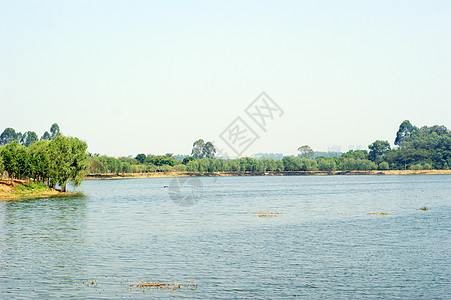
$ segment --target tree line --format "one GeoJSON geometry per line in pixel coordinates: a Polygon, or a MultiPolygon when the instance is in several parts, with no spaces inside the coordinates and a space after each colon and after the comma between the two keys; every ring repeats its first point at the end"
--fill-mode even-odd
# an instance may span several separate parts
{"type": "Polygon", "coordinates": [[[265,157],[260,159],[245,157],[233,159],[215,158],[216,150],[212,143],[201,139],[194,142],[192,151],[190,156],[175,156],[171,152],[164,155],[148,155],[141,153],[134,157],[124,157],[116,158],[103,155],[86,153],[87,144],[75,138],[67,138],[61,135],[58,124],[51,125],[50,134],[44,134],[39,141],[29,144],[19,141],[17,133],[15,137],[10,127],[0,137],[3,146],[7,140],[6,146],[0,147],[0,172],[5,171],[15,178],[33,178],[37,180],[46,180],[52,185],[58,183],[62,186],[66,184],[67,180],[75,180],[80,183],[79,178],[86,172],[93,174],[106,173],[111,174],[132,173],[167,172],[173,171],[198,173],[221,172],[248,172],[263,173],[273,171],[341,171],[396,170],[449,169],[451,162],[451,132],[444,126],[416,127],[407,120],[400,125],[394,141],[395,146],[392,150],[389,141],[377,140],[368,146],[369,151],[365,150],[352,150],[337,156],[328,157],[322,156],[320,152],[314,152],[307,144],[298,148],[299,154],[295,156],[285,156],[279,159],[265,157]]]}
{"type": "Polygon", "coordinates": [[[59,125],[53,124],[51,130],[52,134],[44,134],[40,140],[33,141],[31,144],[25,143],[17,138],[19,135],[9,128],[3,132],[2,137],[3,142],[7,139],[9,142],[5,145],[0,146],[0,174],[6,172],[9,178],[14,179],[31,179],[35,181],[45,182],[50,186],[54,188],[59,185],[62,191],[66,191],[66,187],[69,181],[76,186],[80,185],[88,170],[90,161],[88,159],[86,142],[82,141],[77,138],[63,136],[59,131],[59,125]]]}
{"type": "Polygon", "coordinates": [[[307,144],[298,148],[299,154],[295,156],[285,156],[280,159],[268,158],[267,157],[258,159],[247,157],[233,159],[215,158],[216,149],[212,143],[200,139],[194,142],[191,156],[187,156],[182,159],[175,159],[171,153],[163,155],[147,155],[142,153],[133,158],[115,158],[104,156],[91,156],[91,173],[125,173],[168,172],[173,171],[203,173],[214,172],[251,172],[262,173],[272,171],[343,171],[394,170],[448,169],[451,164],[451,133],[445,126],[417,127],[413,125],[407,120],[401,123],[394,142],[395,148],[391,149],[389,141],[377,140],[368,146],[369,150],[351,150],[343,154],[326,157],[320,152],[314,152],[307,144]]]}
{"type": "Polygon", "coordinates": [[[37,133],[33,131],[28,131],[23,133],[14,131],[16,130],[9,127],[4,130],[0,136],[0,146],[4,146],[15,141],[19,144],[28,147],[32,144],[40,140],[53,140],[56,136],[60,135],[60,129],[58,124],[54,123],[50,129],[50,133],[46,130],[39,140],[37,133]]]}

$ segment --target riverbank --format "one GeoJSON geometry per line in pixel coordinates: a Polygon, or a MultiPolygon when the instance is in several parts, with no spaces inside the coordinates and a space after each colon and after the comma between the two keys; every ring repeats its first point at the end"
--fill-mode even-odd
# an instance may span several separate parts
{"type": "Polygon", "coordinates": [[[80,193],[62,192],[58,190],[50,188],[42,184],[37,184],[33,182],[30,183],[26,181],[20,180],[10,180],[0,179],[0,201],[5,201],[25,199],[44,198],[54,197],[61,196],[67,196],[76,195],[80,193]]]}
{"type": "Polygon", "coordinates": [[[201,174],[192,172],[180,172],[176,171],[172,172],[162,172],[140,173],[107,174],[90,174],[85,177],[85,179],[115,179],[138,178],[153,178],[176,177],[197,177],[202,176],[206,177],[219,176],[287,176],[330,175],[451,175],[451,170],[388,170],[384,171],[380,170],[372,170],[370,171],[278,171],[262,173],[258,172],[214,172],[201,174]]]}

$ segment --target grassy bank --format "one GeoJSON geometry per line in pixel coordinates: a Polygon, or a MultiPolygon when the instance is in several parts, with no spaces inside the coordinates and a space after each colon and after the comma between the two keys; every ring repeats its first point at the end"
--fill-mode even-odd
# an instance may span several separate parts
{"type": "Polygon", "coordinates": [[[177,172],[179,171],[168,172],[132,173],[114,174],[90,174],[85,177],[85,179],[112,179],[135,178],[153,178],[176,177],[194,177],[203,176],[207,177],[214,176],[293,176],[316,175],[451,175],[451,170],[388,170],[384,171],[380,170],[372,170],[370,171],[284,171],[260,173],[258,172],[216,172],[200,174],[201,173],[185,172],[177,172]]]}
{"type": "Polygon", "coordinates": [[[0,201],[17,200],[23,199],[42,198],[62,196],[76,195],[80,193],[74,193],[62,192],[58,190],[50,188],[44,184],[39,182],[16,180],[8,180],[0,179],[0,201]]]}

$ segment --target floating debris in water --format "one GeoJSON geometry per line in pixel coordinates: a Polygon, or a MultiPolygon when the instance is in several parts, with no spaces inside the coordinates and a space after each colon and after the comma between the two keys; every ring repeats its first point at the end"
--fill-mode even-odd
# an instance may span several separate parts
{"type": "Polygon", "coordinates": [[[257,217],[276,217],[280,215],[280,213],[278,212],[259,212],[255,214],[253,214],[257,217]]]}
{"type": "Polygon", "coordinates": [[[381,212],[372,212],[367,214],[371,215],[388,215],[391,213],[381,212]]]}
{"type": "MultiPolygon", "coordinates": [[[[197,289],[197,285],[193,279],[193,281],[189,280],[187,284],[173,283],[160,283],[152,281],[148,282],[142,282],[142,281],[135,284],[130,284],[129,287],[132,288],[140,288],[144,290],[148,289],[167,290],[172,291],[179,290],[183,288],[197,289]]],[[[124,284],[124,281],[120,282],[124,284]]]]}
{"type": "Polygon", "coordinates": [[[84,281],[83,284],[87,286],[97,286],[98,280],[95,280],[91,281],[84,281]]]}
{"type": "Polygon", "coordinates": [[[425,211],[429,209],[425,206],[422,207],[418,209],[421,210],[425,211]]]}

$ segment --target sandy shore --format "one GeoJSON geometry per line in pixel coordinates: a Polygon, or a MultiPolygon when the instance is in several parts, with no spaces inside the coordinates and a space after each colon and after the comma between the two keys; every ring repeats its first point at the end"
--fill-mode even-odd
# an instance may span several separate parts
{"type": "Polygon", "coordinates": [[[194,177],[203,176],[207,177],[216,176],[290,176],[317,175],[451,175],[451,170],[420,170],[416,171],[408,170],[388,170],[386,171],[374,170],[372,171],[292,171],[270,172],[263,173],[253,172],[246,172],[242,173],[234,172],[218,172],[199,174],[201,173],[183,172],[163,172],[141,173],[108,174],[90,174],[85,177],[85,179],[115,179],[138,178],[154,178],[177,177],[194,177]]]}

